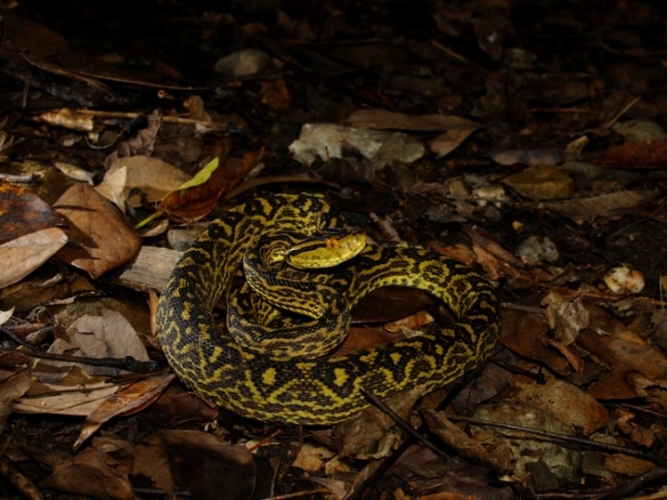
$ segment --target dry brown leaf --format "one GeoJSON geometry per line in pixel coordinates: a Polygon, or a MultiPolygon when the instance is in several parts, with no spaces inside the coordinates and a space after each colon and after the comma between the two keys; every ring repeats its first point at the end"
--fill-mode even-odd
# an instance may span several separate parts
{"type": "Polygon", "coordinates": [[[480,127],[476,127],[466,130],[450,130],[439,135],[429,143],[429,147],[432,152],[435,153],[437,158],[441,158],[449,154],[457,148],[475,131],[480,127]]]}
{"type": "Polygon", "coordinates": [[[16,401],[14,407],[15,411],[22,413],[39,414],[45,413],[74,416],[87,416],[105,400],[119,389],[118,385],[110,383],[105,379],[99,378],[92,378],[84,373],[80,368],[75,366],[65,378],[56,383],[44,383],[34,380],[27,393],[16,401]]]}
{"type": "Polygon", "coordinates": [[[174,379],[174,374],[163,373],[133,383],[121,389],[104,401],[88,415],[83,425],[79,437],[73,446],[76,451],[99,427],[112,418],[119,416],[127,416],[142,410],[155,401],[174,379]]]}
{"type": "Polygon", "coordinates": [[[403,130],[426,131],[445,131],[449,130],[472,131],[483,128],[484,124],[454,115],[431,114],[427,115],[411,115],[379,109],[360,109],[353,112],[344,120],[345,124],[356,128],[380,130],[403,130]]]}
{"type": "Polygon", "coordinates": [[[139,130],[138,134],[126,141],[119,143],[118,148],[106,157],[105,162],[105,167],[109,168],[117,158],[140,155],[149,156],[152,154],[154,147],[156,138],[162,124],[163,114],[161,110],[154,110],[147,118],[148,123],[146,128],[139,130]]]}
{"type": "Polygon", "coordinates": [[[170,471],[169,464],[169,459],[163,446],[159,431],[150,435],[134,448],[134,475],[141,474],[150,479],[156,487],[168,494],[172,494],[174,490],[173,478],[170,471]]]}
{"type": "Polygon", "coordinates": [[[549,377],[544,384],[539,384],[523,376],[515,376],[511,384],[520,390],[513,394],[512,400],[538,407],[554,415],[561,421],[578,427],[586,436],[607,425],[609,416],[604,407],[579,388],[569,383],[549,377]]]}
{"type": "Polygon", "coordinates": [[[667,141],[663,140],[654,140],[643,142],[630,142],[612,147],[590,159],[591,162],[605,167],[635,169],[663,169],[667,161],[667,141]]]}
{"type": "Polygon", "coordinates": [[[477,438],[471,437],[460,427],[449,420],[444,412],[437,412],[428,410],[423,412],[430,430],[446,443],[450,447],[454,448],[463,457],[485,465],[502,474],[513,469],[514,454],[504,438],[494,436],[491,434],[481,435],[477,438]]]}
{"type": "Polygon", "coordinates": [[[76,456],[72,462],[64,462],[55,468],[52,474],[39,484],[41,488],[50,488],[69,493],[87,496],[102,500],[135,500],[135,496],[130,483],[124,475],[109,465],[115,461],[107,454],[103,454],[104,458],[98,456],[100,452],[90,449],[76,456]]]}
{"type": "Polygon", "coordinates": [[[24,188],[0,181],[0,214],[2,214],[2,224],[0,224],[0,244],[25,235],[56,226],[63,226],[66,222],[63,217],[51,208],[43,199],[24,188]]]}
{"type": "Polygon", "coordinates": [[[211,117],[206,111],[204,102],[200,96],[196,95],[190,95],[183,101],[183,105],[188,111],[188,117],[193,120],[209,122],[211,121],[211,117]]]}
{"type": "Polygon", "coordinates": [[[280,110],[287,109],[290,103],[291,97],[288,86],[283,79],[279,79],[260,83],[262,90],[262,103],[266,105],[273,110],[280,110]]]}
{"type": "Polygon", "coordinates": [[[392,333],[402,333],[407,337],[415,335],[415,331],[433,323],[435,319],[426,311],[420,311],[400,320],[389,323],[383,326],[386,330],[392,333]]]}
{"type": "MultiPolygon", "coordinates": [[[[501,435],[506,439],[515,460],[512,464],[513,468],[513,473],[520,477],[525,477],[539,461],[550,473],[559,478],[565,479],[574,476],[580,465],[581,455],[580,451],[563,447],[560,443],[547,441],[530,433],[519,430],[488,427],[480,427],[473,425],[470,430],[474,438],[480,432],[483,438],[488,435],[501,435]]],[[[569,436],[576,436],[572,426],[563,422],[551,413],[531,405],[520,403],[498,402],[500,403],[486,403],[478,407],[473,416],[486,421],[509,424],[530,429],[546,431],[569,436]]]]}
{"type": "Polygon", "coordinates": [[[61,109],[47,111],[37,116],[35,120],[48,124],[73,130],[85,132],[92,132],[95,126],[94,117],[90,114],[86,113],[82,113],[74,109],[68,108],[59,108],[61,109]]]}
{"type": "Polygon", "coordinates": [[[210,213],[218,203],[219,198],[239,183],[260,160],[264,152],[263,148],[258,151],[245,154],[242,159],[234,158],[225,158],[223,163],[213,170],[207,180],[202,183],[194,183],[185,189],[181,187],[164,196],[159,211],[167,215],[170,219],[181,222],[191,222],[201,219],[210,213]]]}
{"type": "Polygon", "coordinates": [[[347,127],[331,124],[304,124],[299,139],[293,142],[289,147],[296,161],[309,166],[318,158],[324,159],[332,157],[341,158],[342,145],[346,143],[356,148],[379,169],[394,161],[401,161],[405,163],[410,163],[422,157],[424,153],[424,148],[420,140],[399,132],[379,131],[347,127]]]}
{"type": "Polygon", "coordinates": [[[326,461],[334,456],[334,452],[325,447],[312,445],[308,443],[304,443],[301,447],[292,465],[307,471],[314,472],[318,471],[323,468],[326,461]]]}
{"type": "Polygon", "coordinates": [[[88,184],[76,184],[61,196],[54,206],[70,222],[70,228],[66,229],[70,241],[76,242],[81,248],[64,247],[57,256],[64,261],[87,272],[91,277],[95,278],[132,260],[141,248],[141,240],[132,229],[127,226],[115,207],[88,184]]]}
{"type": "Polygon", "coordinates": [[[655,468],[657,466],[651,462],[621,454],[613,454],[605,457],[604,462],[605,467],[614,472],[631,476],[637,476],[655,468]]]}
{"type": "Polygon", "coordinates": [[[513,351],[530,359],[544,363],[557,373],[566,376],[569,372],[568,363],[566,359],[545,348],[540,339],[545,336],[548,328],[544,316],[538,312],[532,313],[503,307],[501,311],[501,335],[500,342],[513,351]]]}
{"type": "Polygon", "coordinates": [[[641,213],[640,207],[655,199],[657,192],[651,191],[625,191],[605,194],[593,197],[555,202],[543,202],[538,205],[540,209],[555,211],[579,223],[586,221],[592,221],[598,218],[610,218],[638,212],[641,213]]]}
{"type": "Polygon", "coordinates": [[[99,193],[120,208],[124,213],[129,193],[132,189],[140,189],[145,195],[148,202],[156,202],[160,200],[169,192],[177,189],[190,179],[189,175],[170,164],[160,159],[146,156],[131,156],[119,158],[112,163],[103,180],[96,188],[99,193]]]}
{"type": "Polygon", "coordinates": [[[582,303],[581,296],[576,294],[572,297],[566,297],[556,292],[551,292],[541,301],[541,305],[546,307],[544,312],[549,325],[553,332],[555,340],[566,346],[575,341],[577,336],[581,330],[588,327],[589,321],[589,317],[588,312],[582,303]]]}
{"type": "Polygon", "coordinates": [[[662,352],[632,331],[626,328],[623,324],[600,307],[585,304],[590,316],[590,323],[589,328],[581,332],[577,339],[576,344],[587,351],[599,362],[610,368],[611,372],[608,378],[595,383],[588,391],[590,395],[597,399],[620,399],[637,396],[637,388],[629,385],[629,375],[633,372],[637,372],[654,385],[667,388],[667,359],[662,352]]]}
{"type": "Polygon", "coordinates": [[[3,15],[3,45],[0,49],[0,57],[9,60],[21,60],[21,54],[28,53],[33,57],[42,58],[48,58],[60,52],[69,51],[68,40],[61,35],[43,25],[18,14],[13,14],[10,8],[3,15]]]}
{"type": "Polygon", "coordinates": [[[67,242],[67,237],[64,230],[53,227],[25,235],[0,245],[0,260],[4,263],[0,268],[0,289],[18,282],[39,267],[61,249],[67,242]]]}
{"type": "Polygon", "coordinates": [[[256,472],[251,453],[243,446],[227,444],[212,434],[196,431],[161,431],[160,435],[168,456],[171,470],[176,485],[179,489],[190,492],[193,498],[201,500],[219,500],[221,490],[226,493],[227,498],[242,500],[250,500],[255,486],[256,472]]]}
{"type": "MultiPolygon", "coordinates": [[[[59,340],[67,342],[73,348],[77,348],[82,356],[94,358],[115,358],[120,359],[130,356],[139,361],[148,361],[149,357],[145,347],[134,329],[124,316],[118,312],[108,309],[104,309],[101,315],[86,315],[79,318],[70,325],[65,334],[59,340]]],[[[102,375],[117,376],[124,372],[116,368],[92,366],[83,366],[84,370],[91,375],[102,375]]]]}
{"type": "Polygon", "coordinates": [[[181,392],[169,391],[162,394],[156,402],[151,408],[152,411],[158,414],[166,419],[169,427],[174,427],[188,421],[209,422],[215,421],[219,414],[219,409],[216,405],[203,399],[195,393],[191,392],[181,392]]]}
{"type": "Polygon", "coordinates": [[[582,373],[585,367],[583,359],[576,352],[567,345],[561,342],[552,339],[545,336],[540,338],[545,345],[551,346],[558,350],[567,360],[571,366],[572,366],[576,373],[582,373]]]}
{"type": "Polygon", "coordinates": [[[564,199],[572,197],[574,193],[574,181],[570,174],[552,165],[538,165],[530,165],[522,171],[504,178],[503,182],[524,197],[535,200],[541,200],[564,199]]]}
{"type": "Polygon", "coordinates": [[[653,431],[631,421],[635,418],[635,414],[622,408],[617,408],[615,411],[617,428],[624,434],[630,437],[633,443],[650,448],[655,444],[656,438],[653,431]]]}
{"type": "MultiPolygon", "coordinates": [[[[393,420],[376,407],[371,406],[352,418],[336,426],[335,431],[343,441],[343,448],[340,455],[353,455],[363,450],[365,456],[369,456],[373,453],[368,451],[378,443],[388,430],[394,426],[393,420]]],[[[400,393],[383,402],[406,421],[416,403],[423,394],[420,386],[411,390],[400,393]]]]}

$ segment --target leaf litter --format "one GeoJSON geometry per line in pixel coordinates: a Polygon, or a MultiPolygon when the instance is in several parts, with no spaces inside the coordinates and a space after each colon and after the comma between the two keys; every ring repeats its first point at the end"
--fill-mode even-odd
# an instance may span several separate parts
{"type": "MultiPolygon", "coordinates": [[[[665,133],[662,127],[665,70],[658,37],[647,35],[667,17],[659,4],[536,2],[434,2],[422,7],[405,3],[238,5],[210,10],[177,2],[134,5],[131,20],[142,19],[140,34],[106,27],[127,25],[127,10],[51,9],[44,4],[34,16],[19,2],[15,12],[4,14],[7,47],[1,51],[6,101],[0,121],[0,256],[0,306],[4,336],[0,356],[0,486],[6,496],[125,499],[184,494],[197,498],[242,499],[312,497],[425,499],[462,498],[613,498],[657,494],[667,478],[667,366],[663,296],[666,291],[665,133]],[[263,193],[318,192],[343,209],[350,224],[364,227],[376,242],[420,244],[479,268],[496,286],[503,302],[500,346],[489,364],[469,379],[424,396],[418,390],[386,402],[407,424],[401,427],[376,407],[335,428],[302,428],[243,420],[185,390],[162,362],[145,291],[160,292],[182,250],[201,228],[176,243],[167,227],[212,220],[232,205],[263,193]]],[[[379,291],[356,307],[358,321],[339,353],[368,348],[428,329],[432,321],[446,325],[448,313],[422,294],[394,289],[379,291]]]]}

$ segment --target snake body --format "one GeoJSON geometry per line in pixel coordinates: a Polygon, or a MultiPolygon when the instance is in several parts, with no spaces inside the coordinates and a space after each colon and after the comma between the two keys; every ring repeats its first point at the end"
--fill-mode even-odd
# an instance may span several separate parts
{"type": "Polygon", "coordinates": [[[363,265],[349,263],[349,271],[336,277],[343,285],[353,279],[361,286],[364,276],[386,275],[384,283],[421,287],[447,304],[457,319],[453,325],[409,339],[343,356],[321,357],[290,357],[274,354],[271,349],[242,345],[216,328],[213,309],[219,297],[230,300],[240,282],[244,252],[258,243],[260,238],[287,232],[311,236],[341,224],[341,217],[329,204],[318,198],[304,195],[277,195],[258,199],[232,209],[209,226],[181,258],[161,296],[157,312],[157,330],[165,356],[175,372],[186,384],[202,396],[242,416],[267,421],[306,424],[329,424],[348,419],[368,405],[361,391],[363,386],[382,398],[419,386],[428,392],[454,380],[488,358],[495,348],[498,336],[498,302],[494,291],[487,281],[467,266],[422,248],[373,249],[363,253],[363,265]]]}

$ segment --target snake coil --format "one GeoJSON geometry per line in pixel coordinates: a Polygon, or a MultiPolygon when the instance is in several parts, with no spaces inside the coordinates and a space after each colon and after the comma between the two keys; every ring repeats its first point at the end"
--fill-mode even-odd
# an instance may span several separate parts
{"type": "Polygon", "coordinates": [[[318,198],[304,195],[277,195],[257,199],[231,209],[207,228],[181,258],[161,296],[157,312],[158,335],[166,358],[176,374],[190,387],[202,396],[242,416],[267,421],[306,424],[329,424],[348,419],[368,405],[360,389],[366,387],[382,398],[419,386],[427,393],[448,383],[487,360],[497,344],[499,315],[496,294],[487,281],[469,267],[422,248],[399,249],[376,247],[363,254],[362,264],[350,263],[355,275],[343,275],[342,281],[356,280],[360,296],[366,294],[363,283],[366,276],[382,283],[422,288],[447,305],[456,317],[455,324],[413,338],[343,356],[290,358],[272,353],[270,349],[254,348],[240,344],[216,328],[213,309],[220,296],[228,300],[241,273],[244,251],[257,243],[261,237],[289,233],[312,235],[342,224],[340,216],[329,204],[318,198]]]}

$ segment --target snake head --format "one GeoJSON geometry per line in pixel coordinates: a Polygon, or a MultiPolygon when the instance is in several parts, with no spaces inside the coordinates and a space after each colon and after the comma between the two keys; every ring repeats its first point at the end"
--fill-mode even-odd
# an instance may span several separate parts
{"type": "Polygon", "coordinates": [[[292,267],[305,270],[312,269],[319,269],[333,267],[345,262],[355,257],[365,249],[367,241],[367,235],[363,230],[332,230],[306,238],[298,244],[289,249],[285,254],[285,262],[292,267]]]}

